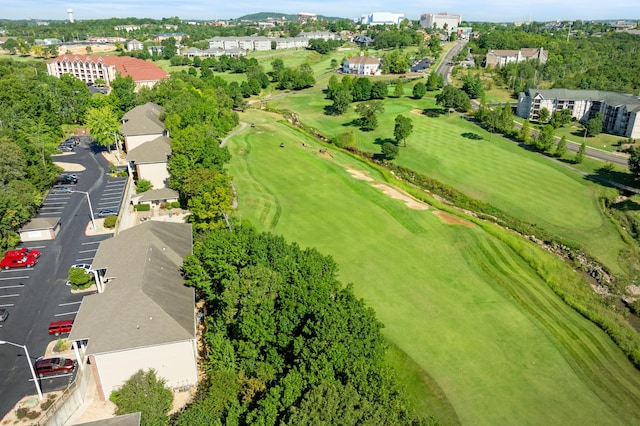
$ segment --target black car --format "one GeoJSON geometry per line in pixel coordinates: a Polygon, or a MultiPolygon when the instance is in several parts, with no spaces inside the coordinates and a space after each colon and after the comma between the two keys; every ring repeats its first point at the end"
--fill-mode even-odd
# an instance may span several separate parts
{"type": "Polygon", "coordinates": [[[74,177],[70,175],[62,175],[57,178],[56,179],[55,184],[58,185],[74,185],[78,183],[78,181],[77,177],[74,177]]]}

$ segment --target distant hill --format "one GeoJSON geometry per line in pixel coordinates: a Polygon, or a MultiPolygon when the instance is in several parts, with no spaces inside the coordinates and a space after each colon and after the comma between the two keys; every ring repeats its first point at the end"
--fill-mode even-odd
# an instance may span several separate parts
{"type": "MultiPolygon", "coordinates": [[[[238,20],[257,21],[266,21],[268,18],[273,19],[284,20],[288,22],[295,22],[297,19],[297,14],[289,14],[274,12],[260,12],[256,13],[242,16],[236,19],[238,20]]],[[[343,19],[347,18],[335,17],[327,17],[322,15],[318,15],[318,19],[321,20],[334,21],[343,19]]]]}

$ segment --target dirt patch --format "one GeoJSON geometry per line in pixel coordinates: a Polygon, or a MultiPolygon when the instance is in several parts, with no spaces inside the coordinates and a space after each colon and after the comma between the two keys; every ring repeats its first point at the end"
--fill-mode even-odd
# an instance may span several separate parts
{"type": "Polygon", "coordinates": [[[68,163],[56,161],[54,161],[54,165],[56,165],[62,168],[66,172],[80,172],[85,170],[85,167],[82,166],[78,164],[72,163],[68,163]]]}
{"type": "Polygon", "coordinates": [[[462,225],[471,228],[475,228],[475,224],[461,219],[456,216],[440,211],[434,211],[434,214],[441,218],[446,224],[457,225],[462,225]]]}
{"type": "Polygon", "coordinates": [[[329,153],[325,150],[321,149],[319,152],[321,156],[325,157],[326,158],[333,159],[334,157],[329,153]]]}
{"type": "Polygon", "coordinates": [[[359,171],[351,169],[347,169],[347,171],[351,174],[353,178],[366,181],[373,181],[374,179],[370,177],[365,175],[364,172],[359,171]]]}
{"type": "Polygon", "coordinates": [[[386,194],[392,198],[404,201],[406,205],[410,208],[417,210],[426,210],[429,208],[427,204],[418,201],[407,194],[400,191],[388,185],[382,184],[374,184],[373,187],[380,189],[386,194]]]}
{"type": "Polygon", "coordinates": [[[422,110],[418,109],[412,109],[410,112],[417,115],[423,115],[422,110]]]}

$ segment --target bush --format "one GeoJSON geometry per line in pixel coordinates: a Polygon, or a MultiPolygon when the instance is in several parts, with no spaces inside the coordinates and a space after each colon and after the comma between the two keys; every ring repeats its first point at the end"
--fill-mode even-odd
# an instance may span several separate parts
{"type": "Polygon", "coordinates": [[[134,206],[134,210],[137,211],[150,211],[151,206],[148,204],[138,204],[134,206]]]}
{"type": "Polygon", "coordinates": [[[45,411],[52,406],[56,399],[55,395],[49,394],[46,401],[45,401],[40,405],[40,409],[44,411],[45,411]]]}
{"type": "Polygon", "coordinates": [[[175,201],[171,203],[172,207],[175,208],[181,208],[181,205],[179,201],[175,201]]]}
{"type": "Polygon", "coordinates": [[[124,170],[120,172],[119,175],[121,177],[126,177],[128,176],[128,172],[125,170],[124,170]]]}
{"type": "Polygon", "coordinates": [[[94,280],[93,274],[87,273],[84,269],[80,268],[69,268],[68,279],[73,289],[74,288],[88,288],[94,280]]]}
{"type": "Polygon", "coordinates": [[[144,179],[140,179],[136,184],[136,193],[140,193],[145,192],[153,188],[153,187],[152,183],[148,180],[144,179]]]}
{"type": "Polygon", "coordinates": [[[116,225],[117,220],[117,216],[115,215],[109,215],[111,216],[107,216],[104,220],[104,227],[109,228],[114,228],[116,225]]]}
{"type": "Polygon", "coordinates": [[[58,352],[63,352],[71,348],[71,343],[66,339],[59,338],[56,343],[55,346],[55,350],[58,352]]]}

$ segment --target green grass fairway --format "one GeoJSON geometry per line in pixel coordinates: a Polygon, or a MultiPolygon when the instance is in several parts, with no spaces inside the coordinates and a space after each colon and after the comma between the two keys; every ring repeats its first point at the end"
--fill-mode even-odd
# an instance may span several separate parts
{"type": "Polygon", "coordinates": [[[425,99],[417,101],[407,97],[399,99],[389,98],[384,101],[385,112],[379,116],[380,125],[376,131],[363,132],[351,123],[358,117],[353,110],[340,117],[326,116],[323,111],[328,102],[321,93],[311,92],[278,99],[272,102],[273,107],[296,111],[304,123],[317,129],[328,138],[352,130],[359,148],[380,153],[380,141],[393,137],[394,118],[400,113],[412,119],[414,126],[413,133],[394,162],[447,183],[470,196],[487,202],[518,219],[534,224],[568,241],[578,243],[617,274],[623,270],[618,261],[618,256],[626,247],[614,227],[598,207],[598,187],[577,174],[497,135],[492,135],[456,114],[429,116],[414,113],[415,110],[436,113],[441,110],[433,100],[425,99]],[[484,139],[476,140],[465,137],[466,133],[479,135],[484,139]]]}
{"type": "MultiPolygon", "coordinates": [[[[350,156],[329,149],[330,156],[321,154],[315,142],[275,120],[273,115],[256,111],[240,116],[243,121],[257,123],[229,140],[233,158],[229,166],[238,193],[240,218],[251,222],[259,229],[282,234],[288,239],[332,255],[340,266],[340,279],[353,283],[356,294],[364,298],[385,325],[384,334],[440,386],[456,414],[445,408],[449,405],[438,400],[437,394],[424,397],[424,404],[416,404],[422,412],[437,415],[443,410],[442,423],[483,424],[638,424],[640,420],[640,374],[601,330],[565,305],[515,252],[480,228],[446,223],[432,210],[410,209],[404,201],[392,198],[371,184],[383,183],[379,173],[350,156]],[[360,171],[374,182],[353,178],[348,169],[360,171]]],[[[407,387],[417,399],[415,382],[407,387]]],[[[539,256],[551,256],[541,251],[539,256]]]]}

